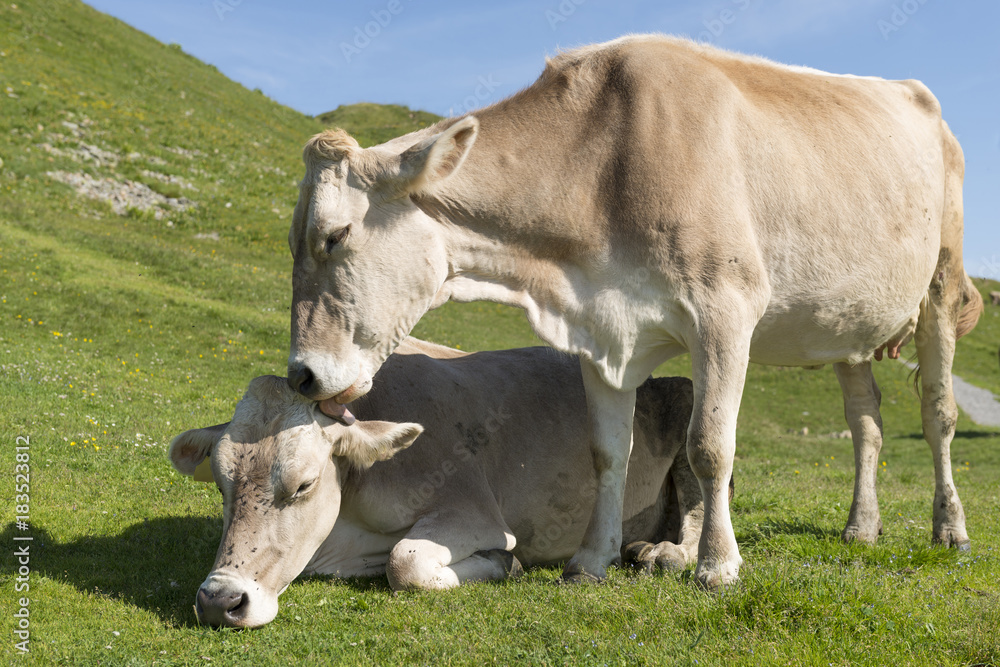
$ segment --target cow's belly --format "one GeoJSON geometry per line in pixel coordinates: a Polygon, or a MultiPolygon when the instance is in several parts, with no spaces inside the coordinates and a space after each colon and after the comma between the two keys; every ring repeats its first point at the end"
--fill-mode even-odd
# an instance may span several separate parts
{"type": "Polygon", "coordinates": [[[920,300],[919,295],[909,303],[886,308],[880,312],[858,312],[802,308],[773,312],[769,310],[755,328],[751,342],[750,361],[760,364],[790,366],[813,366],[839,362],[855,364],[869,360],[877,348],[895,341],[907,341],[914,334],[920,300]]]}
{"type": "MultiPolygon", "coordinates": [[[[887,344],[908,340],[914,332],[921,302],[925,297],[937,260],[938,246],[932,239],[940,233],[936,230],[923,230],[912,224],[905,228],[910,233],[886,248],[876,246],[868,251],[834,238],[827,239],[826,253],[805,252],[805,243],[792,243],[786,239],[783,247],[769,247],[766,254],[772,258],[768,270],[770,292],[767,308],[751,335],[750,361],[767,365],[809,366],[840,362],[855,364],[869,360],[876,349],[887,344]],[[800,261],[795,263],[782,261],[795,247],[799,248],[800,261]],[[847,252],[855,247],[854,256],[847,252]]],[[[878,231],[888,223],[884,222],[872,227],[878,231]]]]}
{"type": "MultiPolygon", "coordinates": [[[[501,511],[517,540],[514,552],[523,565],[545,565],[566,561],[578,551],[594,508],[597,484],[593,460],[586,444],[586,438],[574,433],[558,465],[540,466],[545,472],[507,487],[499,500],[501,511]]],[[[623,508],[623,523],[634,527],[629,536],[632,540],[660,541],[659,531],[666,508],[663,492],[666,478],[676,455],[685,456],[684,450],[659,451],[663,444],[658,439],[650,443],[647,433],[639,428],[634,435],[634,445],[630,456],[623,508]]]]}
{"type": "Polygon", "coordinates": [[[516,539],[514,553],[525,566],[551,564],[569,559],[578,549],[592,513],[596,496],[596,484],[591,465],[591,470],[582,470],[583,474],[564,473],[542,484],[526,486],[515,491],[517,497],[511,496],[507,502],[501,501],[501,510],[516,539]]]}

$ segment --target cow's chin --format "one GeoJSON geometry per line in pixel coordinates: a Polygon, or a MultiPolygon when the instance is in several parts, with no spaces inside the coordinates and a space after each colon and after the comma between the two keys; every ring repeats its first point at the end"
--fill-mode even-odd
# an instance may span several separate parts
{"type": "Polygon", "coordinates": [[[347,389],[335,396],[334,399],[338,404],[347,404],[363,396],[368,393],[372,386],[372,378],[365,376],[359,376],[353,384],[347,389]]]}

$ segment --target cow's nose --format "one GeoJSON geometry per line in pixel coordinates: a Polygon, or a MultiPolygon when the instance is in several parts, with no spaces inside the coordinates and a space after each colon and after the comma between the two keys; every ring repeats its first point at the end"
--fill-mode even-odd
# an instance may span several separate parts
{"type": "Polygon", "coordinates": [[[292,372],[290,371],[288,379],[288,383],[291,389],[308,397],[314,387],[315,375],[308,366],[302,365],[292,372]]]}
{"type": "Polygon", "coordinates": [[[227,592],[213,593],[202,587],[198,592],[196,599],[196,611],[199,621],[214,626],[239,626],[248,608],[248,595],[242,592],[232,593],[227,592]]]}

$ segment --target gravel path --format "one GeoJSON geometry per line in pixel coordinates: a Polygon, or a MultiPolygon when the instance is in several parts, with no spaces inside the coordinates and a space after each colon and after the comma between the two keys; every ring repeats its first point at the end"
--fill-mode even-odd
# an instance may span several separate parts
{"type": "MultiPolygon", "coordinates": [[[[953,375],[953,386],[955,399],[958,405],[978,424],[982,426],[1000,427],[1000,404],[990,391],[974,386],[957,376],[953,375]]],[[[916,368],[914,364],[901,359],[900,361],[910,368],[916,368]]]]}
{"type": "Polygon", "coordinates": [[[973,385],[956,376],[953,376],[954,395],[957,403],[975,422],[983,426],[1000,427],[1000,404],[991,392],[973,385]]]}

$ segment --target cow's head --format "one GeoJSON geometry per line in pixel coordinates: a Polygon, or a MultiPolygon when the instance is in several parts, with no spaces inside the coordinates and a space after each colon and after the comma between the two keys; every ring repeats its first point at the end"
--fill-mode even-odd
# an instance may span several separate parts
{"type": "Polygon", "coordinates": [[[478,120],[469,116],[410,146],[398,141],[364,150],[343,131],[327,131],[312,138],[304,148],[305,173],[288,240],[294,258],[289,385],[312,400],[335,398],[338,403],[347,403],[368,392],[375,372],[426,311],[448,299],[441,288],[450,274],[441,225],[415,205],[410,197],[431,192],[459,169],[477,136],[478,120]]]}
{"type": "Polygon", "coordinates": [[[340,510],[341,490],[345,474],[352,468],[364,468],[410,445],[422,431],[420,424],[359,421],[348,427],[322,414],[314,403],[289,390],[286,379],[269,376],[253,379],[229,424],[187,431],[173,439],[168,453],[175,468],[188,476],[209,455],[213,477],[223,496],[223,534],[213,569],[196,594],[196,610],[200,621],[214,626],[255,627],[271,622],[278,610],[277,597],[304,568],[332,530],[340,510]]]}

